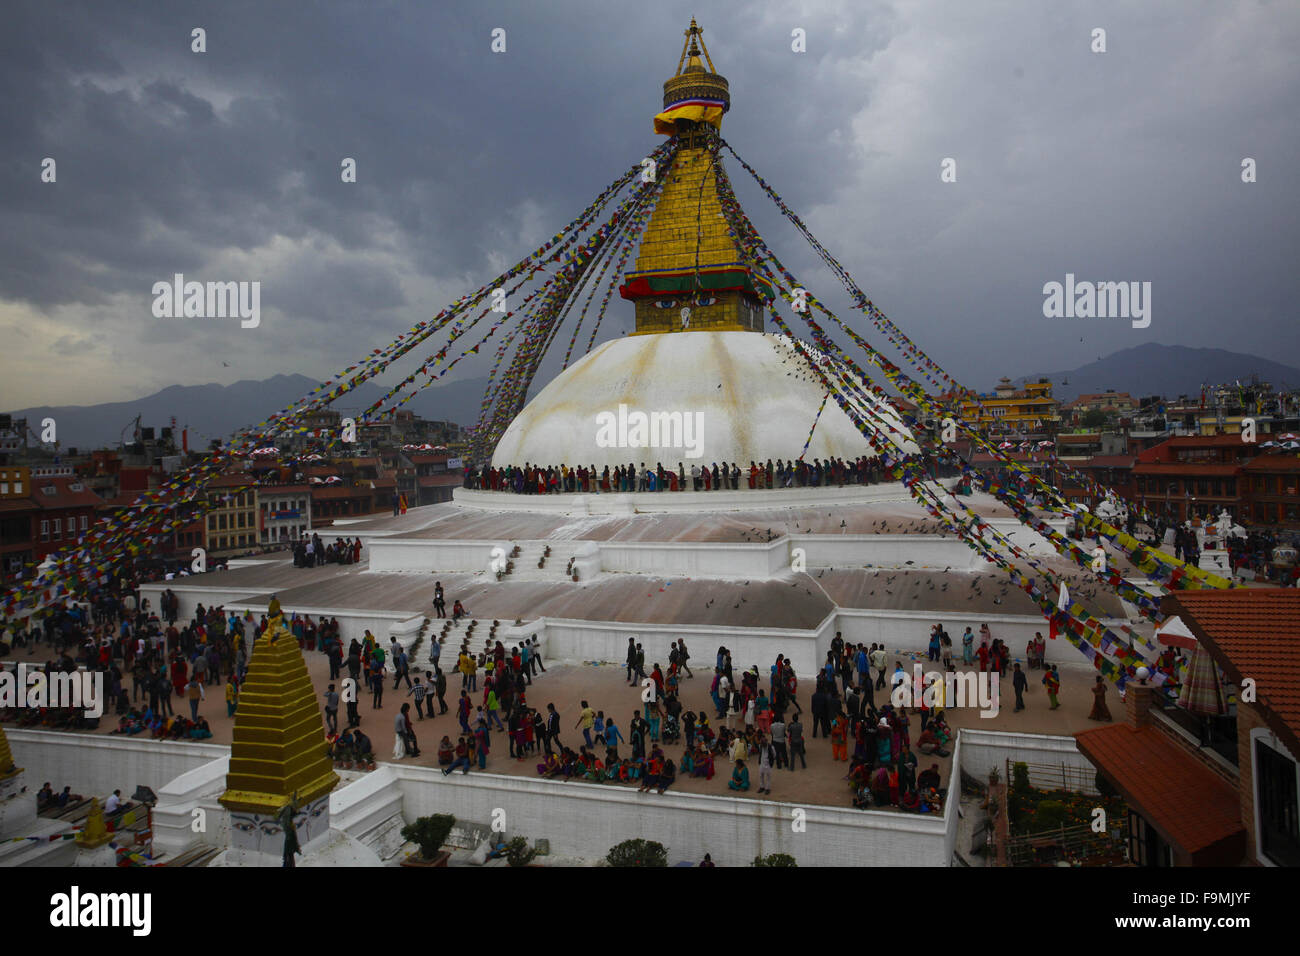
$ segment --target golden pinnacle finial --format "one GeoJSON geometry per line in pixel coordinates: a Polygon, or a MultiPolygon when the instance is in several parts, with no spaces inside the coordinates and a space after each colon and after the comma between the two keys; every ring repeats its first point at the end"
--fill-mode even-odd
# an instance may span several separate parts
{"type": "Polygon", "coordinates": [[[682,52],[675,75],[680,75],[684,72],[703,72],[705,68],[704,63],[700,62],[699,58],[702,54],[707,65],[707,72],[716,73],[707,48],[702,37],[703,30],[697,24],[696,19],[692,17],[689,28],[684,33],[685,38],[682,52]]]}

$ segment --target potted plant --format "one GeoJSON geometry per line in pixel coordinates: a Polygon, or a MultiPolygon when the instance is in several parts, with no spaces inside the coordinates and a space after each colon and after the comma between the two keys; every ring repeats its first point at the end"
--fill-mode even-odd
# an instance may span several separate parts
{"type": "Polygon", "coordinates": [[[527,866],[539,854],[535,848],[530,848],[526,838],[522,836],[516,836],[506,846],[505,854],[509,867],[520,867],[527,866]]]}
{"type": "Polygon", "coordinates": [[[606,858],[608,865],[616,867],[667,867],[666,847],[657,842],[638,839],[624,841],[610,849],[606,858]]]}
{"type": "Polygon", "coordinates": [[[404,840],[415,843],[419,849],[418,856],[413,856],[403,861],[402,866],[424,866],[447,867],[451,852],[441,850],[455,824],[455,817],[450,814],[436,814],[422,817],[402,828],[401,835],[404,840]]]}

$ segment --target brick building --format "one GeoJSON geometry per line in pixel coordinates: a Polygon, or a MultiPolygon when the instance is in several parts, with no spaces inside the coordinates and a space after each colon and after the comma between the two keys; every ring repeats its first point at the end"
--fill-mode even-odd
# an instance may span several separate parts
{"type": "Polygon", "coordinates": [[[1194,636],[1200,652],[1206,652],[1242,698],[1222,717],[1198,717],[1181,708],[1165,705],[1154,687],[1129,684],[1125,710],[1116,723],[1074,734],[1079,748],[1124,798],[1129,808],[1130,856],[1135,864],[1146,866],[1300,866],[1300,763],[1300,591],[1289,588],[1183,592],[1164,598],[1162,610],[1179,616],[1194,636]],[[1248,678],[1254,683],[1254,701],[1246,700],[1242,688],[1248,678]]]}

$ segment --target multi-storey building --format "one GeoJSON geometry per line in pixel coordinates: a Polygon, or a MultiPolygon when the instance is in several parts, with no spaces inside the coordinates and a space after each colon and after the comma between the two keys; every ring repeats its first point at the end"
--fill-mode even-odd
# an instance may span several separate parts
{"type": "Polygon", "coordinates": [[[205,546],[210,557],[225,557],[244,552],[260,545],[258,492],[251,474],[234,472],[219,475],[210,480],[205,489],[208,506],[205,517],[205,546]]]}

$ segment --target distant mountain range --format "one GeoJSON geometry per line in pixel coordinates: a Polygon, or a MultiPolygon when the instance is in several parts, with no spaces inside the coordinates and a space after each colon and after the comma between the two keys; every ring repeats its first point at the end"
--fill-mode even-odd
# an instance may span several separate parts
{"type": "MultiPolygon", "coordinates": [[[[50,416],[56,420],[60,445],[64,450],[115,447],[139,415],[143,426],[162,428],[174,417],[180,427],[188,427],[191,448],[205,447],[211,437],[225,438],[239,429],[265,420],[268,416],[303,398],[319,385],[319,381],[300,374],[280,375],[262,381],[244,380],[228,385],[172,386],[135,400],[86,406],[39,407],[13,410],[11,414],[28,419],[29,426],[39,433],[41,420],[50,416]]],[[[1039,373],[1014,380],[1018,386],[1044,376],[1054,382],[1053,395],[1064,400],[1110,388],[1139,397],[1149,395],[1198,395],[1202,386],[1240,380],[1246,384],[1254,375],[1276,387],[1300,387],[1300,369],[1267,359],[1219,349],[1193,348],[1149,343],[1116,352],[1100,360],[1070,370],[1039,373]]],[[[451,421],[466,427],[476,423],[487,380],[484,376],[430,387],[404,407],[427,419],[451,421]]],[[[342,398],[333,407],[342,412],[359,411],[378,400],[384,391],[368,382],[342,398]]]]}
{"type": "Polygon", "coordinates": [[[1174,398],[1180,395],[1199,395],[1203,385],[1223,384],[1239,380],[1245,385],[1255,376],[1276,388],[1300,386],[1300,369],[1257,356],[1218,349],[1175,346],[1148,343],[1119,351],[1097,361],[1066,371],[1045,372],[1015,379],[1016,386],[1045,377],[1053,383],[1053,396],[1067,401],[1085,393],[1099,393],[1111,389],[1138,397],[1156,395],[1174,398]]]}
{"type": "MultiPolygon", "coordinates": [[[[41,419],[55,418],[60,448],[84,450],[115,446],[125,436],[129,442],[134,418],[140,416],[143,427],[166,428],[174,416],[179,427],[188,428],[190,449],[206,447],[209,438],[225,438],[239,429],[264,421],[267,417],[302,399],[321,383],[300,374],[278,375],[262,381],[244,380],[228,385],[171,386],[139,399],[86,406],[39,407],[13,410],[14,417],[27,417],[29,427],[39,433],[41,419]]],[[[487,378],[481,377],[430,387],[403,407],[425,418],[471,426],[476,424],[487,378]]],[[[340,412],[359,411],[379,400],[386,390],[367,382],[338,400],[333,407],[340,412]]]]}

